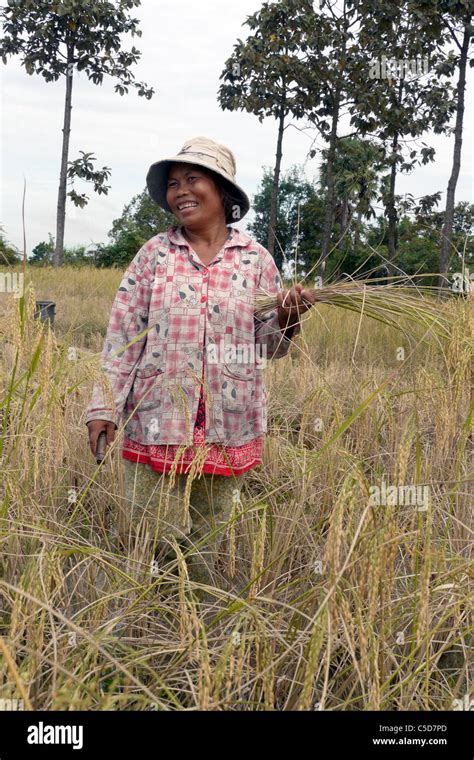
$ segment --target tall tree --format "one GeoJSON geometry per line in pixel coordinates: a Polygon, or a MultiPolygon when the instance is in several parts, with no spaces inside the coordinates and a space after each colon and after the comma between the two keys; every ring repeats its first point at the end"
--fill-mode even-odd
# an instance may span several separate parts
{"type": "MultiPolygon", "coordinates": [[[[298,244],[298,217],[300,217],[300,230],[301,228],[301,208],[317,195],[316,190],[314,186],[306,180],[302,168],[298,166],[292,166],[282,177],[279,187],[279,197],[275,230],[276,248],[274,254],[275,261],[280,270],[284,273],[284,264],[295,258],[297,249],[301,252],[301,248],[298,244]]],[[[270,200],[272,195],[273,181],[273,172],[266,168],[259,188],[253,199],[253,207],[255,214],[254,222],[249,225],[249,230],[254,236],[257,241],[264,245],[266,241],[269,221],[270,200]]]]}
{"type": "MultiPolygon", "coordinates": [[[[135,77],[129,69],[142,55],[133,45],[131,52],[122,51],[119,34],[131,32],[132,37],[143,33],[137,28],[139,20],[128,15],[127,11],[141,5],[141,0],[118,0],[117,4],[104,0],[91,0],[85,4],[83,0],[16,0],[11,5],[2,8],[0,16],[3,23],[3,38],[0,42],[0,54],[5,65],[9,55],[19,55],[28,74],[39,73],[47,82],[56,81],[63,75],[66,80],[64,116],[57,212],[57,226],[56,245],[53,260],[55,266],[61,266],[64,260],[64,238],[67,186],[67,178],[80,177],[94,182],[94,189],[98,192],[108,193],[104,181],[109,175],[108,166],[94,173],[90,158],[92,154],[84,154],[83,158],[68,164],[68,159],[71,124],[73,73],[75,67],[80,71],[84,71],[95,84],[102,84],[104,74],[117,77],[120,83],[115,85],[115,91],[122,95],[128,92],[128,85],[137,88],[138,95],[150,99],[154,93],[153,88],[149,88],[142,82],[134,82],[135,77]],[[65,45],[65,53],[61,49],[61,45],[65,45]]],[[[87,198],[72,191],[68,194],[75,205],[85,205],[87,198]]]]}
{"type": "MultiPolygon", "coordinates": [[[[406,198],[402,204],[397,197],[397,210],[399,218],[398,231],[399,243],[397,262],[400,269],[408,274],[437,272],[439,258],[439,237],[444,224],[445,211],[435,211],[441,197],[441,192],[437,192],[417,199],[406,198]]],[[[451,259],[448,274],[463,273],[462,265],[471,270],[474,259],[474,205],[467,202],[461,202],[455,205],[453,228],[453,244],[456,250],[464,255],[464,262],[457,255],[451,259]]],[[[388,241],[385,217],[381,215],[376,218],[375,223],[367,231],[367,239],[370,246],[386,257],[388,253],[388,241]]],[[[427,284],[437,285],[439,277],[435,276],[427,284]]]]}
{"type": "Polygon", "coordinates": [[[314,20],[312,3],[308,0],[282,0],[272,3],[264,2],[260,10],[247,18],[246,23],[254,33],[244,42],[239,39],[220,77],[223,82],[218,91],[218,101],[223,110],[245,110],[258,116],[260,123],[266,115],[277,119],[277,138],[267,238],[267,248],[273,255],[275,246],[275,235],[284,131],[290,124],[286,123],[289,116],[299,120],[305,116],[309,97],[307,88],[299,84],[306,79],[308,61],[307,42],[314,20]]]}
{"type": "MultiPolygon", "coordinates": [[[[359,22],[357,7],[346,0],[342,0],[341,8],[330,0],[320,0],[319,5],[321,13],[314,12],[314,21],[310,38],[310,62],[307,72],[306,85],[310,94],[308,117],[328,146],[324,152],[325,169],[324,176],[325,210],[319,267],[319,275],[323,276],[325,271],[330,249],[332,231],[337,201],[336,194],[334,165],[336,159],[340,118],[345,107],[351,99],[357,98],[357,93],[367,86],[359,74],[363,68],[361,62],[364,52],[360,49],[355,32],[359,22]]],[[[316,150],[312,149],[309,153],[310,158],[315,156],[316,150]]]]}
{"type": "Polygon", "coordinates": [[[361,11],[359,42],[370,55],[372,61],[368,75],[370,82],[364,98],[353,104],[351,122],[363,134],[371,134],[380,140],[386,151],[386,159],[390,167],[384,200],[388,222],[388,255],[391,272],[396,271],[397,229],[396,180],[399,171],[410,173],[418,163],[426,164],[434,159],[435,150],[422,142],[423,148],[413,147],[413,141],[429,129],[439,134],[447,132],[449,120],[454,110],[453,89],[448,78],[451,72],[443,46],[447,34],[437,18],[423,15],[416,3],[411,1],[388,0],[382,5],[370,0],[347,0],[361,11]]]}
{"type": "MultiPolygon", "coordinates": [[[[444,225],[442,231],[439,269],[441,286],[450,287],[446,276],[449,270],[449,261],[453,243],[453,228],[455,209],[455,193],[461,165],[461,158],[463,127],[465,104],[466,70],[469,53],[470,44],[474,34],[472,2],[442,3],[444,21],[457,48],[456,62],[458,69],[458,77],[455,96],[456,108],[454,135],[453,162],[450,176],[447,188],[444,225]]],[[[474,58],[470,58],[470,65],[474,66],[474,58]]]]}
{"type": "MultiPolygon", "coordinates": [[[[337,219],[339,228],[338,235],[341,239],[349,230],[354,216],[356,220],[354,239],[354,244],[359,245],[362,219],[376,216],[372,205],[380,193],[380,173],[386,166],[384,160],[382,148],[376,143],[353,136],[339,139],[333,162],[334,187],[336,203],[335,210],[335,222],[337,219]]],[[[320,170],[320,185],[323,192],[327,186],[328,151],[323,149],[322,154],[323,159],[320,170]]]]}

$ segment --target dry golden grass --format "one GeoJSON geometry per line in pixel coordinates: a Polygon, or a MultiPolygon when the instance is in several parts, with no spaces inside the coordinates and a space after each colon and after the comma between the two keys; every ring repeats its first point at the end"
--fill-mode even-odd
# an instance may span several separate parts
{"type": "Polygon", "coordinates": [[[199,608],[183,564],[152,576],[139,550],[128,558],[116,549],[113,535],[114,515],[124,498],[119,436],[99,469],[90,454],[83,415],[98,368],[98,357],[121,271],[34,270],[36,294],[29,292],[22,317],[18,300],[2,294],[0,325],[0,456],[2,472],[0,518],[0,697],[24,698],[25,709],[238,710],[449,710],[472,689],[472,442],[472,301],[452,302],[454,328],[450,340],[418,344],[385,325],[319,304],[305,316],[303,334],[286,358],[269,363],[266,373],[269,403],[264,465],[248,473],[241,509],[230,526],[221,567],[233,569],[237,592],[209,588],[216,602],[199,608]],[[369,489],[383,480],[391,486],[427,486],[429,497],[426,512],[405,504],[372,505],[369,489]],[[34,298],[50,298],[58,304],[54,334],[33,318],[34,298]],[[120,636],[114,628],[118,621],[125,623],[120,636]],[[68,346],[80,347],[76,359],[68,346]]]}

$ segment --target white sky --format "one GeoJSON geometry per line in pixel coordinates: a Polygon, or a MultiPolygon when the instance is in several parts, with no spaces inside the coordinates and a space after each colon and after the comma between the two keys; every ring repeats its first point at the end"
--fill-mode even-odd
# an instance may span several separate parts
{"type": "MultiPolygon", "coordinates": [[[[238,38],[245,40],[252,31],[243,24],[247,16],[258,10],[261,4],[258,0],[203,0],[199,4],[194,0],[142,0],[142,5],[129,13],[140,19],[141,37],[121,36],[123,49],[138,48],[142,55],[139,63],[131,68],[137,82],[142,81],[156,90],[151,101],[139,96],[133,87],[122,97],[113,90],[119,79],[105,76],[102,85],[95,85],[84,72],[74,71],[69,161],[80,158],[79,150],[96,154],[95,168],[111,167],[109,195],[97,195],[92,184],[76,179],[75,191],[90,197],[85,209],[77,208],[68,200],[65,235],[66,246],[108,242],[107,233],[132,197],[144,189],[149,166],[157,160],[174,155],[189,137],[204,135],[225,144],[233,150],[237,161],[237,180],[251,198],[258,188],[264,165],[274,166],[277,122],[269,118],[260,123],[255,116],[240,112],[220,111],[216,97],[223,66],[238,38]]],[[[9,58],[6,66],[0,61],[1,106],[0,111],[0,222],[9,241],[23,251],[22,204],[24,177],[27,183],[25,206],[26,246],[28,255],[39,242],[48,240],[48,232],[56,236],[56,213],[61,151],[65,88],[65,77],[49,84],[39,75],[29,76],[16,58],[9,58]]],[[[443,194],[438,210],[443,208],[452,159],[453,138],[426,134],[421,140],[437,149],[435,162],[418,168],[409,176],[399,176],[396,193],[410,192],[417,197],[440,190],[443,194]]],[[[455,199],[473,202],[472,169],[473,97],[472,93],[473,69],[469,68],[461,170],[455,199]]],[[[304,162],[314,134],[290,127],[285,132],[282,170],[304,162]]],[[[307,179],[315,179],[320,160],[318,155],[306,164],[307,179]]],[[[238,226],[245,230],[245,221],[251,219],[251,211],[238,226]]],[[[325,147],[319,138],[315,147],[325,147]]]]}

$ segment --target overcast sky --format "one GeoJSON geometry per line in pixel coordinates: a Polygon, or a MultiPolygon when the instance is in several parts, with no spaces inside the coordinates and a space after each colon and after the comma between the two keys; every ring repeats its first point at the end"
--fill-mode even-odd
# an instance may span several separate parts
{"type": "MultiPolygon", "coordinates": [[[[151,101],[139,96],[135,87],[122,97],[113,90],[118,79],[105,76],[102,85],[95,85],[84,72],[74,71],[69,161],[78,159],[80,150],[96,154],[95,168],[111,167],[109,195],[97,195],[91,183],[75,180],[75,191],[90,197],[85,209],[78,209],[68,200],[65,235],[65,246],[108,242],[107,233],[128,202],[145,187],[148,168],[153,162],[176,154],[187,139],[201,134],[230,146],[237,158],[237,180],[252,198],[262,177],[262,167],[274,165],[277,122],[269,118],[260,123],[257,117],[240,112],[221,111],[216,100],[220,74],[237,38],[246,39],[251,29],[242,25],[247,17],[261,7],[259,0],[203,0],[199,3],[193,0],[142,0],[142,6],[131,10],[131,15],[140,19],[141,38],[122,35],[123,48],[129,51],[134,44],[142,54],[139,63],[131,68],[137,82],[142,81],[156,90],[151,101]]],[[[1,62],[1,166],[0,220],[8,240],[23,251],[22,204],[24,177],[27,182],[25,208],[27,255],[41,241],[47,241],[49,231],[55,237],[65,91],[65,77],[49,83],[37,74],[29,76],[16,58],[9,58],[6,67],[1,62]]],[[[452,160],[453,138],[425,134],[423,141],[436,149],[436,162],[416,169],[411,176],[398,177],[397,193],[410,192],[416,197],[442,190],[442,209],[452,160]]],[[[467,90],[462,163],[455,199],[472,201],[473,69],[469,69],[467,90]]],[[[299,129],[289,127],[285,132],[282,170],[304,162],[314,134],[301,132],[302,122],[295,122],[299,129]]],[[[319,155],[306,163],[306,178],[315,180],[320,161],[319,155]]],[[[245,230],[245,221],[251,219],[251,212],[238,226],[245,230]]],[[[319,139],[316,148],[324,145],[319,139]]]]}

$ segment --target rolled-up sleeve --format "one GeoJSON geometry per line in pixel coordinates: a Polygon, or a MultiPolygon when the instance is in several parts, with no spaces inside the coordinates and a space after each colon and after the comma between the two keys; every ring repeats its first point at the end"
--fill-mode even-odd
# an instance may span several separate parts
{"type": "Polygon", "coordinates": [[[94,384],[91,399],[86,409],[85,424],[94,419],[110,421],[119,427],[126,400],[134,381],[139,361],[146,343],[150,301],[154,275],[153,256],[145,245],[140,249],[123,276],[112,306],[103,350],[101,356],[102,378],[94,384]]]}
{"type": "MultiPolygon", "coordinates": [[[[266,359],[277,359],[286,355],[294,337],[300,333],[300,324],[293,325],[284,335],[278,319],[278,311],[277,308],[261,317],[254,316],[254,323],[255,343],[265,347],[266,359]]],[[[257,287],[266,291],[269,295],[276,296],[283,288],[281,276],[274,260],[270,252],[263,249],[265,253],[263,257],[259,280],[257,287]]]]}

